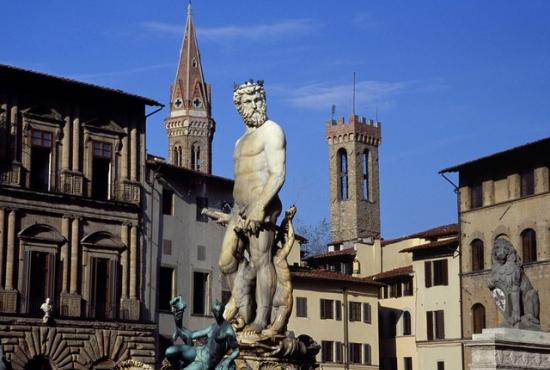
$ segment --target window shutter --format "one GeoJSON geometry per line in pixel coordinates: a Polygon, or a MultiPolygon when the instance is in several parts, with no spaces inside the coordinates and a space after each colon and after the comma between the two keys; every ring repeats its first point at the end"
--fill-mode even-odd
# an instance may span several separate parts
{"type": "Polygon", "coordinates": [[[444,325],[444,311],[442,310],[437,310],[439,311],[435,311],[436,317],[436,335],[437,339],[443,339],[445,338],[444,325]]]}
{"type": "Polygon", "coordinates": [[[336,300],[335,303],[335,316],[336,320],[341,321],[342,319],[342,304],[340,300],[336,300]]]}
{"type": "Polygon", "coordinates": [[[365,344],[363,345],[364,359],[364,364],[368,365],[371,364],[371,347],[369,344],[365,344]]]}
{"type": "Polygon", "coordinates": [[[431,311],[427,311],[426,313],[427,333],[427,338],[428,340],[432,340],[434,339],[433,332],[433,312],[431,311]]]}
{"type": "Polygon", "coordinates": [[[442,285],[448,285],[448,260],[446,259],[442,261],[442,285]]]}
{"type": "Polygon", "coordinates": [[[324,300],[322,299],[320,299],[320,319],[325,319],[325,318],[326,312],[325,314],[324,300]]]}
{"type": "Polygon", "coordinates": [[[371,307],[369,303],[363,303],[363,321],[366,323],[371,323],[371,307]]]}
{"type": "Polygon", "coordinates": [[[432,265],[430,261],[426,261],[425,264],[425,285],[427,288],[432,286],[432,265]]]}

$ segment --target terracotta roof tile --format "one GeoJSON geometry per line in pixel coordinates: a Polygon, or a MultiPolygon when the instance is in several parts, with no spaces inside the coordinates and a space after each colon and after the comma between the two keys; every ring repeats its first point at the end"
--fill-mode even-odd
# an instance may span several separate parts
{"type": "Polygon", "coordinates": [[[398,268],[382,272],[372,276],[370,278],[377,280],[402,276],[406,276],[410,275],[413,271],[413,267],[414,266],[410,265],[408,266],[400,267],[398,268]]]}
{"type": "Polygon", "coordinates": [[[454,235],[458,233],[458,224],[454,223],[456,224],[451,224],[440,226],[423,231],[413,234],[393,239],[383,240],[381,241],[382,246],[395,243],[403,240],[417,238],[422,238],[427,239],[436,238],[454,235]]]}
{"type": "Polygon", "coordinates": [[[431,249],[442,247],[458,245],[458,237],[454,237],[454,238],[447,239],[423,244],[407,248],[404,249],[399,252],[401,253],[414,252],[414,251],[431,249]]]}
{"type": "Polygon", "coordinates": [[[346,248],[341,250],[322,253],[306,257],[304,260],[329,258],[337,256],[355,256],[356,252],[354,248],[346,248]]]}
{"type": "Polygon", "coordinates": [[[374,285],[378,286],[382,284],[375,281],[368,277],[365,278],[357,277],[339,272],[334,271],[330,271],[322,269],[314,269],[301,267],[297,267],[291,266],[290,269],[293,277],[299,278],[319,280],[326,280],[357,283],[374,285]]]}

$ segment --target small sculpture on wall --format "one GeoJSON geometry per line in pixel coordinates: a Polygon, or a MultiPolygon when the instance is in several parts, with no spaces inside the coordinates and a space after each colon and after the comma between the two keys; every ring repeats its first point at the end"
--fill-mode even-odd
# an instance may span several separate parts
{"type": "Polygon", "coordinates": [[[533,287],[523,269],[522,263],[513,245],[506,239],[499,238],[495,240],[492,252],[492,269],[489,277],[487,281],[487,285],[491,292],[497,306],[503,313],[505,320],[500,326],[506,327],[533,330],[540,330],[539,309],[540,304],[538,293],[533,287]]]}
{"type": "Polygon", "coordinates": [[[46,300],[40,307],[40,308],[44,313],[44,317],[43,315],[42,322],[45,324],[49,323],[51,319],[53,310],[53,306],[51,303],[50,298],[46,298],[46,300]]]}

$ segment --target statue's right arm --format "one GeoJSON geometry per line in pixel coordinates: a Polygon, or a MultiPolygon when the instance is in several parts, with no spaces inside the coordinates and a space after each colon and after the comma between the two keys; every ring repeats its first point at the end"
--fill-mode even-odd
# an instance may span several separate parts
{"type": "Polygon", "coordinates": [[[196,339],[207,336],[210,332],[211,331],[211,327],[209,326],[205,328],[200,330],[194,331],[191,334],[191,339],[196,339]]]}

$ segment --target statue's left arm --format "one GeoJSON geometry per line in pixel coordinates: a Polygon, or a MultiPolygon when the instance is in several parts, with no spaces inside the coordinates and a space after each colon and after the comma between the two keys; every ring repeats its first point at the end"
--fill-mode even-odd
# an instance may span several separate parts
{"type": "Polygon", "coordinates": [[[260,195],[250,210],[246,212],[248,221],[263,222],[265,217],[265,209],[271,200],[275,197],[285,181],[286,167],[286,141],[282,128],[273,122],[268,121],[262,136],[264,143],[264,151],[267,164],[268,178],[260,195]]]}

